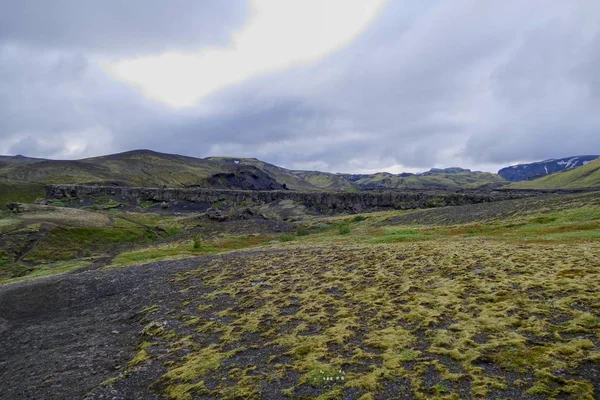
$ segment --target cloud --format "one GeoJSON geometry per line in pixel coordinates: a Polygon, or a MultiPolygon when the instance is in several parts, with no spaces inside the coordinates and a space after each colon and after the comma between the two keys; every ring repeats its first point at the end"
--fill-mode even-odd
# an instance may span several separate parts
{"type": "Polygon", "coordinates": [[[384,0],[313,0],[293,1],[271,0],[254,0],[252,16],[240,31],[234,33],[230,46],[208,48],[192,53],[170,52],[154,56],[122,60],[105,64],[107,69],[117,77],[140,87],[147,96],[175,107],[193,106],[205,96],[219,89],[258,75],[312,62],[343,46],[367,26],[382,8],[384,0]]]}
{"type": "MultiPolygon", "coordinates": [[[[255,157],[290,168],[316,168],[339,172],[423,170],[433,167],[459,166],[492,171],[510,163],[600,152],[600,83],[597,72],[600,65],[600,4],[594,1],[549,2],[541,0],[490,2],[474,0],[442,0],[418,2],[389,2],[378,15],[340,46],[319,56],[255,74],[244,75],[239,81],[222,83],[203,93],[199,106],[176,109],[150,98],[138,87],[116,78],[104,69],[101,60],[123,58],[123,49],[90,45],[89,50],[56,37],[43,44],[14,38],[0,45],[0,153],[23,153],[33,156],[80,157],[139,148],[197,156],[220,155],[255,157]],[[108,52],[100,58],[99,50],[108,52]]],[[[197,44],[200,52],[216,48],[228,49],[252,18],[249,14],[223,31],[223,42],[197,44]]],[[[173,35],[145,55],[158,58],[164,49],[188,55],[196,51],[194,44],[173,35]]],[[[152,14],[159,12],[149,2],[147,11],[152,14]]],[[[144,18],[140,25],[128,29],[144,31],[144,18]]],[[[222,21],[237,21],[233,14],[222,21]]],[[[311,29],[304,19],[299,24],[311,29]]],[[[267,30],[275,36],[279,30],[267,30]]]]}
{"type": "Polygon", "coordinates": [[[63,0],[43,1],[33,0],[3,1],[0,11],[0,44],[12,44],[33,47],[43,50],[49,49],[66,50],[106,54],[112,56],[128,56],[166,51],[197,49],[202,46],[211,45],[224,45],[230,42],[231,33],[240,26],[247,17],[249,11],[247,2],[243,0],[171,0],[167,3],[161,0],[107,0],[97,1],[63,0]]]}

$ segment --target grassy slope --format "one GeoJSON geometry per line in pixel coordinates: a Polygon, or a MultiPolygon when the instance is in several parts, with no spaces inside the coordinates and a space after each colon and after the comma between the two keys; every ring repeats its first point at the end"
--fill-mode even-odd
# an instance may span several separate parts
{"type": "Polygon", "coordinates": [[[357,186],[340,176],[336,174],[320,172],[316,171],[295,171],[295,174],[299,176],[311,184],[319,188],[327,190],[346,190],[358,187],[357,186]]]}
{"type": "Polygon", "coordinates": [[[530,181],[524,181],[511,184],[505,188],[518,189],[574,189],[581,188],[600,187],[600,159],[597,159],[583,166],[553,174],[530,181]]]}
{"type": "Polygon", "coordinates": [[[0,176],[4,175],[12,178],[37,182],[50,183],[80,183],[109,181],[124,182],[133,186],[156,186],[164,184],[176,186],[182,186],[199,183],[216,172],[222,172],[222,168],[207,161],[191,158],[144,151],[138,151],[75,161],[61,161],[49,160],[27,165],[20,164],[7,166],[0,168],[0,176]]]}
{"type": "MultiPolygon", "coordinates": [[[[0,176],[18,180],[45,183],[87,183],[118,182],[132,186],[159,186],[166,185],[171,187],[202,186],[208,185],[205,181],[216,174],[231,173],[238,173],[242,171],[255,172],[251,167],[255,167],[276,179],[281,184],[286,183],[289,189],[304,190],[316,190],[318,189],[284,169],[252,159],[247,159],[238,165],[226,158],[201,159],[190,157],[141,150],[74,161],[43,160],[33,163],[15,163],[0,165],[0,176]]],[[[215,182],[210,183],[214,186],[215,182]]]]}
{"type": "Polygon", "coordinates": [[[7,204],[13,202],[22,202],[31,203],[37,198],[43,197],[45,193],[44,186],[39,184],[25,182],[6,180],[0,179],[0,210],[5,210],[7,204]]]}
{"type": "Polygon", "coordinates": [[[481,185],[494,184],[500,185],[506,182],[501,177],[495,174],[487,173],[464,172],[458,173],[438,173],[424,176],[418,175],[403,177],[402,176],[383,173],[376,174],[368,178],[362,179],[356,182],[359,186],[384,186],[392,188],[407,188],[416,189],[439,188],[456,188],[465,187],[474,188],[481,185]]]}

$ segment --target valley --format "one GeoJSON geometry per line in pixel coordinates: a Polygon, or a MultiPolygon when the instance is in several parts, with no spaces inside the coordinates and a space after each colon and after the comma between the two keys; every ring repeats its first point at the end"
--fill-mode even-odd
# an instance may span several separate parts
{"type": "MultiPolygon", "coordinates": [[[[356,190],[249,190],[218,187],[134,187],[119,185],[48,184],[19,182],[1,193],[8,207],[0,213],[0,391],[2,398],[95,399],[163,398],[178,399],[457,399],[468,398],[595,399],[600,391],[600,192],[588,187],[583,190],[475,188],[356,190]]],[[[544,179],[595,167],[592,163],[544,179]]]]}

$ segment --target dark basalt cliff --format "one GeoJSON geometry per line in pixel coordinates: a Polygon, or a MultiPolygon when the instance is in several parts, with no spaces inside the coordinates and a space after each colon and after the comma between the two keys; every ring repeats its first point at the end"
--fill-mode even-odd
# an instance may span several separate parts
{"type": "Polygon", "coordinates": [[[211,204],[219,202],[232,206],[254,204],[265,204],[283,200],[290,200],[318,212],[340,213],[345,212],[353,213],[389,209],[407,209],[462,205],[496,201],[533,196],[536,192],[518,191],[447,191],[439,190],[417,191],[390,191],[332,192],[263,191],[223,190],[215,189],[149,188],[72,185],[47,185],[46,190],[46,199],[80,199],[106,196],[124,201],[133,203],[141,201],[149,202],[185,202],[202,204],[209,208],[211,204]]]}

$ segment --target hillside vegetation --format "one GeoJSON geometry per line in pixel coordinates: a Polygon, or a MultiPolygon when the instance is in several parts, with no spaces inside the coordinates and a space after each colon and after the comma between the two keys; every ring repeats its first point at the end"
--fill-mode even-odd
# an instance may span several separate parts
{"type": "Polygon", "coordinates": [[[419,175],[381,173],[366,175],[337,174],[314,171],[294,171],[283,168],[252,158],[212,157],[202,159],[177,155],[159,153],[147,150],[139,150],[130,152],[72,161],[35,159],[20,156],[0,158],[0,178],[14,182],[25,182],[43,184],[64,184],[68,183],[155,187],[165,186],[172,187],[196,187],[253,190],[294,190],[303,191],[377,189],[424,189],[447,188],[451,189],[501,186],[505,182],[499,175],[459,169],[434,170],[419,175]]]}
{"type": "Polygon", "coordinates": [[[511,184],[505,187],[512,189],[572,189],[600,187],[600,159],[597,159],[582,166],[550,175],[530,181],[524,181],[511,184]]]}
{"type": "Polygon", "coordinates": [[[5,210],[8,203],[15,202],[31,203],[38,198],[43,198],[45,193],[44,186],[40,184],[20,181],[6,180],[0,178],[0,210],[5,210]]]}
{"type": "Polygon", "coordinates": [[[152,151],[141,150],[118,154],[72,161],[58,160],[42,160],[35,162],[12,162],[0,167],[0,177],[21,181],[41,183],[91,183],[157,187],[165,185],[175,187],[185,187],[196,186],[201,187],[270,190],[283,189],[282,185],[256,167],[238,165],[204,159],[152,152],[152,151]]]}

